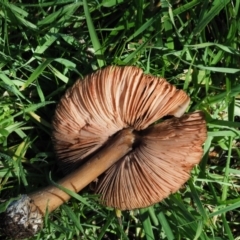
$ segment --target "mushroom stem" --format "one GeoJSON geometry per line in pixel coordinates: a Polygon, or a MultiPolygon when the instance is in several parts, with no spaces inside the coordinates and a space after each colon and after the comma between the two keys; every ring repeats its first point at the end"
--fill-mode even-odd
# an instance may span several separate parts
{"type": "MultiPolygon", "coordinates": [[[[30,196],[23,195],[21,199],[11,204],[10,205],[4,214],[2,226],[7,236],[17,239],[29,237],[37,233],[41,228],[43,224],[43,217],[46,211],[50,212],[54,210],[62,204],[70,199],[69,195],[54,185],[50,185],[50,186],[29,195],[30,196]]],[[[94,180],[116,162],[129,152],[132,148],[135,138],[132,128],[128,128],[122,130],[112,138],[108,145],[91,158],[87,163],[58,182],[61,186],[75,192],[78,192],[94,180]]]]}

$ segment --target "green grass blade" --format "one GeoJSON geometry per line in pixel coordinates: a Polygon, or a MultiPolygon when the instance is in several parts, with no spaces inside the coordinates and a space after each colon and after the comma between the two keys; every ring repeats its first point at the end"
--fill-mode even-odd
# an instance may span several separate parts
{"type": "Polygon", "coordinates": [[[98,65],[100,68],[104,66],[105,66],[104,55],[104,50],[100,43],[91,17],[88,5],[87,0],[83,0],[84,13],[85,13],[87,24],[90,36],[93,46],[95,53],[94,53],[97,58],[98,65]]]}
{"type": "Polygon", "coordinates": [[[193,32],[195,36],[196,35],[199,34],[210,22],[216,15],[218,15],[221,10],[228,4],[230,0],[214,0],[212,4],[212,8],[207,13],[203,15],[201,19],[199,19],[199,23],[198,24],[194,30],[193,32]]]}
{"type": "Polygon", "coordinates": [[[39,74],[42,74],[44,70],[53,60],[54,59],[47,59],[41,63],[30,76],[24,84],[25,85],[23,85],[21,90],[23,90],[29,86],[31,84],[41,75],[39,74]]]}
{"type": "Polygon", "coordinates": [[[230,211],[240,208],[240,201],[237,201],[237,202],[228,206],[224,207],[225,206],[219,207],[221,209],[212,212],[212,213],[209,214],[209,217],[213,217],[221,214],[224,214],[230,211]]]}
{"type": "Polygon", "coordinates": [[[163,212],[160,212],[157,216],[158,219],[161,224],[164,231],[168,240],[172,240],[174,239],[174,235],[170,226],[168,222],[166,217],[165,216],[163,212]]]}
{"type": "Polygon", "coordinates": [[[80,223],[79,217],[73,212],[71,208],[66,205],[62,205],[64,206],[61,206],[69,217],[73,222],[75,227],[80,231],[81,235],[84,231],[83,228],[80,223]]]}
{"type": "Polygon", "coordinates": [[[149,215],[147,207],[146,209],[140,209],[140,212],[142,220],[144,230],[145,234],[147,240],[154,240],[155,238],[153,233],[152,226],[149,215]]]}

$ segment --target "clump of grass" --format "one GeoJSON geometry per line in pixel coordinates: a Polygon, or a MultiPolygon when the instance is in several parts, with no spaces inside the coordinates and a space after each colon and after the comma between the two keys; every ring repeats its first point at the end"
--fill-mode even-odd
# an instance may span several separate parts
{"type": "MultiPolygon", "coordinates": [[[[208,124],[208,138],[204,146],[204,154],[201,164],[195,168],[189,181],[179,192],[171,196],[164,201],[149,208],[122,213],[120,224],[113,210],[100,205],[97,200],[97,196],[92,195],[88,189],[82,192],[81,197],[72,200],[45,218],[45,226],[42,232],[32,239],[180,239],[239,239],[240,232],[239,161],[240,154],[239,147],[240,108],[239,91],[240,53],[239,48],[240,24],[239,1],[220,0],[206,1],[193,0],[165,1],[125,1],[105,0],[101,2],[95,1],[54,1],[48,0],[35,3],[26,3],[19,1],[0,0],[0,20],[1,26],[0,45],[0,200],[8,199],[22,193],[27,193],[48,184],[50,171],[54,180],[58,179],[62,176],[57,170],[51,140],[51,121],[56,104],[65,91],[77,79],[101,67],[114,64],[121,65],[135,65],[143,68],[145,72],[164,77],[172,83],[185,90],[191,97],[190,112],[199,109],[206,113],[208,124]]],[[[5,205],[0,204],[0,211],[4,211],[5,205]]]]}

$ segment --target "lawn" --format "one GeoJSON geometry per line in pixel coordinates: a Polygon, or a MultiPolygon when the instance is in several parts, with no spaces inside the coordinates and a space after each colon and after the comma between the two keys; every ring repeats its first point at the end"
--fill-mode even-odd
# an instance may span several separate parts
{"type": "MultiPolygon", "coordinates": [[[[177,192],[162,201],[148,208],[130,211],[124,211],[117,217],[115,210],[101,205],[97,197],[88,186],[78,195],[52,213],[45,217],[43,230],[31,239],[87,239],[131,240],[176,239],[227,240],[240,239],[240,138],[240,1],[220,0],[205,1],[197,0],[127,0],[105,0],[101,1],[89,0],[43,0],[35,1],[15,0],[0,0],[0,165],[0,213],[5,210],[5,201],[23,194],[32,192],[62,178],[62,172],[58,170],[57,160],[53,149],[51,123],[57,104],[66,91],[78,79],[106,66],[113,65],[123,66],[130,65],[139,67],[146,73],[165,78],[169,82],[184,90],[190,96],[191,100],[188,112],[202,110],[206,116],[208,136],[203,146],[204,154],[200,164],[193,169],[189,181],[177,192]]],[[[0,231],[0,237],[4,238],[4,234],[0,231]]]]}

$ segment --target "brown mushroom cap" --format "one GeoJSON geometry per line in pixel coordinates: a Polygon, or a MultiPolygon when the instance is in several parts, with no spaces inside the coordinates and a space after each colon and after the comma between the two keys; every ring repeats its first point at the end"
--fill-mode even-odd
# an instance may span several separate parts
{"type": "Polygon", "coordinates": [[[121,209],[130,209],[148,206],[162,199],[178,189],[189,178],[189,172],[194,165],[200,161],[202,153],[201,146],[206,136],[206,131],[204,119],[202,113],[194,113],[178,119],[174,118],[144,131],[150,125],[165,115],[182,116],[188,106],[190,100],[184,91],[177,89],[164,79],[144,74],[141,69],[134,67],[108,67],[88,76],[83,80],[79,80],[67,92],[58,105],[53,121],[53,139],[56,153],[64,170],[73,169],[105,145],[114,134],[125,128],[131,127],[138,131],[141,137],[134,150],[121,159],[104,174],[97,185],[97,193],[100,193],[104,204],[121,209]]]}

